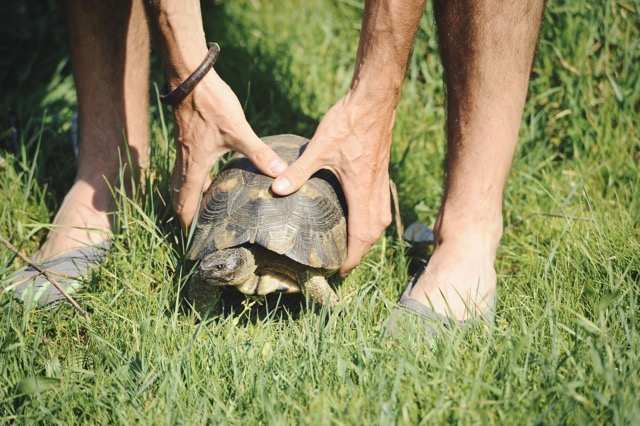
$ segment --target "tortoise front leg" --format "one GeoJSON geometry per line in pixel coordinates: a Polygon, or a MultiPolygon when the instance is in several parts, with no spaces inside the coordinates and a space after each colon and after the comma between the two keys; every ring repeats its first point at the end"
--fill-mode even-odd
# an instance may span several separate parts
{"type": "Polygon", "coordinates": [[[300,280],[304,292],[308,295],[309,299],[319,304],[333,306],[337,305],[339,298],[335,292],[330,286],[326,278],[321,273],[311,270],[306,275],[306,279],[300,280]]]}

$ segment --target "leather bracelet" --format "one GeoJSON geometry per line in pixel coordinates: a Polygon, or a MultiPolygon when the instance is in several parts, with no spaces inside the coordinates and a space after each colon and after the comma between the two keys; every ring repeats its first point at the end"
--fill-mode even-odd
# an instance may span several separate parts
{"type": "Polygon", "coordinates": [[[166,82],[159,97],[161,102],[167,105],[176,106],[181,102],[192,92],[196,85],[200,82],[213,66],[217,58],[220,51],[219,45],[216,43],[208,43],[209,50],[205,58],[201,64],[192,74],[173,90],[170,93],[166,82]]]}

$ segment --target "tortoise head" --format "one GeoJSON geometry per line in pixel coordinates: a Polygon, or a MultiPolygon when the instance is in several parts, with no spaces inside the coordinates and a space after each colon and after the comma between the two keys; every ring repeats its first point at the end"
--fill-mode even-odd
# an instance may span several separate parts
{"type": "Polygon", "coordinates": [[[198,272],[201,279],[212,284],[221,285],[241,286],[252,276],[256,268],[255,260],[253,255],[247,248],[237,247],[217,251],[204,256],[199,266],[198,272]]]}

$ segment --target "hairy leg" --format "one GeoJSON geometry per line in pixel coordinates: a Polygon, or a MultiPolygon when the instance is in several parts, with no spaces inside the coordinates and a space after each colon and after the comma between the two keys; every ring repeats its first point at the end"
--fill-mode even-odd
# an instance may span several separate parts
{"type": "Polygon", "coordinates": [[[544,4],[543,0],[519,1],[483,0],[468,1],[456,0],[434,0],[448,98],[446,179],[444,196],[436,223],[436,248],[424,272],[410,293],[412,297],[431,306],[438,312],[463,320],[473,313],[485,312],[495,293],[496,279],[494,264],[497,249],[502,233],[502,204],[503,192],[514,154],[544,4]]]}
{"type": "Polygon", "coordinates": [[[74,248],[101,242],[109,238],[114,226],[110,215],[112,208],[112,196],[108,185],[115,186],[121,165],[125,171],[124,183],[129,182],[128,174],[137,172],[137,167],[146,168],[148,163],[148,85],[149,63],[149,32],[142,0],[121,0],[110,2],[98,0],[65,0],[73,72],[78,95],[80,134],[80,145],[77,176],[54,219],[53,224],[46,241],[39,252],[37,260],[42,261],[74,248]],[[129,164],[127,149],[133,164],[129,164]]]}

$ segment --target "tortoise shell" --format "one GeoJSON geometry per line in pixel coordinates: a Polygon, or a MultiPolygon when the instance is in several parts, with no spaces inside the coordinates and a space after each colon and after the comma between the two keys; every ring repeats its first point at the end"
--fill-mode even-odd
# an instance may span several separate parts
{"type": "MultiPolygon", "coordinates": [[[[337,178],[329,170],[321,170],[312,176],[300,190],[288,196],[277,196],[269,189],[274,179],[264,175],[243,155],[235,154],[224,166],[204,195],[202,206],[188,258],[192,260],[200,259],[212,252],[245,244],[257,244],[269,250],[287,257],[304,265],[329,270],[337,270],[345,260],[347,248],[346,207],[344,196],[337,178]]],[[[309,140],[295,135],[279,135],[262,138],[264,142],[268,145],[289,165],[301,155],[309,140]]]]}

